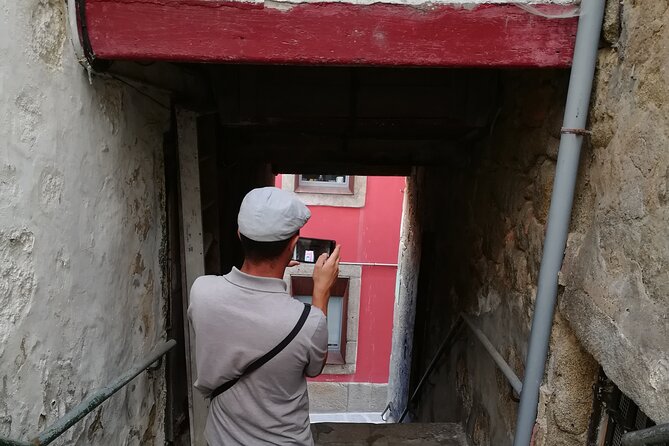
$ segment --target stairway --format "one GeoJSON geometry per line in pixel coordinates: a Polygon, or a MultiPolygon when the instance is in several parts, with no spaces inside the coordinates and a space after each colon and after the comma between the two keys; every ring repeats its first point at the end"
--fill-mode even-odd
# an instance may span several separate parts
{"type": "Polygon", "coordinates": [[[460,424],[450,423],[414,423],[392,424],[360,424],[338,423],[320,423],[311,425],[316,446],[470,446],[465,434],[460,424]]]}

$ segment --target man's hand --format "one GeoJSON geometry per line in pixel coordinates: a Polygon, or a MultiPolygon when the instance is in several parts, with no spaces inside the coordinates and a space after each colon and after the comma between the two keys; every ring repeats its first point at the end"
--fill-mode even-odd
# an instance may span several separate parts
{"type": "Polygon", "coordinates": [[[314,288],[313,289],[312,304],[316,307],[322,310],[325,315],[327,315],[327,307],[332,287],[337,279],[339,271],[340,251],[341,246],[337,245],[331,255],[324,253],[318,259],[315,264],[313,275],[314,288]]]}

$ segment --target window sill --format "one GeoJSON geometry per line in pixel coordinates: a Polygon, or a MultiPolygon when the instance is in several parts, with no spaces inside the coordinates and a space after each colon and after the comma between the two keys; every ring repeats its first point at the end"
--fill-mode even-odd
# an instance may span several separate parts
{"type": "Polygon", "coordinates": [[[310,194],[325,195],[346,195],[351,196],[356,194],[348,188],[326,187],[320,187],[298,186],[300,187],[295,187],[294,192],[300,194],[304,194],[306,193],[310,194]]]}
{"type": "Polygon", "coordinates": [[[322,374],[337,375],[348,375],[355,374],[356,368],[356,364],[326,364],[323,370],[322,374]]]}

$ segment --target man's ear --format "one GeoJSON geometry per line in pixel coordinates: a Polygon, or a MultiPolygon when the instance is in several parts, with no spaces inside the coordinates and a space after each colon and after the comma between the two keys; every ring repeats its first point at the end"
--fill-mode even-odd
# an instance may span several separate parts
{"type": "Polygon", "coordinates": [[[238,229],[237,231],[237,235],[240,240],[241,240],[241,235],[238,229]]]}
{"type": "Polygon", "coordinates": [[[291,254],[294,250],[297,243],[299,239],[299,233],[291,237],[289,245],[290,250],[291,254]]]}

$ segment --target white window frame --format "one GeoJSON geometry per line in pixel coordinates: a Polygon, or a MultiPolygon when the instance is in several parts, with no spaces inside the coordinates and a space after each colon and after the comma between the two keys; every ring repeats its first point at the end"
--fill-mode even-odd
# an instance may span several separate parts
{"type": "Polygon", "coordinates": [[[336,182],[315,180],[303,180],[302,177],[305,174],[294,174],[295,179],[294,190],[297,193],[330,194],[343,195],[355,195],[355,176],[349,175],[341,175],[344,180],[342,183],[336,182]]]}
{"type": "Polygon", "coordinates": [[[281,189],[289,191],[296,192],[304,203],[308,205],[361,208],[365,206],[366,196],[367,180],[367,176],[352,176],[353,180],[353,193],[344,194],[338,193],[318,192],[320,193],[301,192],[295,190],[297,174],[282,174],[281,181],[281,189]]]}
{"type": "MultiPolygon", "coordinates": [[[[349,280],[348,298],[347,311],[345,364],[326,364],[323,373],[339,375],[346,374],[354,374],[356,369],[356,365],[358,341],[361,280],[362,267],[355,265],[340,265],[340,269],[339,278],[344,278],[349,280]]],[[[287,268],[284,278],[288,286],[288,292],[292,295],[291,282],[291,277],[311,277],[313,273],[314,264],[301,264],[295,267],[287,268]]]]}

